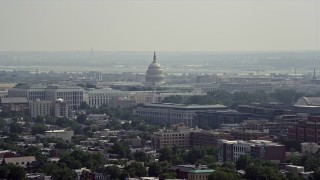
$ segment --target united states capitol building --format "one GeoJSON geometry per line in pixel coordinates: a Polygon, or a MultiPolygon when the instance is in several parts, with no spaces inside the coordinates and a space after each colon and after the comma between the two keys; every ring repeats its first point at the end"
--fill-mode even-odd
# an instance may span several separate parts
{"type": "Polygon", "coordinates": [[[163,73],[163,71],[161,65],[157,62],[156,53],[154,52],[153,62],[150,64],[146,73],[145,80],[145,86],[149,86],[153,87],[156,86],[160,86],[164,85],[165,81],[164,79],[165,77],[163,73]]]}

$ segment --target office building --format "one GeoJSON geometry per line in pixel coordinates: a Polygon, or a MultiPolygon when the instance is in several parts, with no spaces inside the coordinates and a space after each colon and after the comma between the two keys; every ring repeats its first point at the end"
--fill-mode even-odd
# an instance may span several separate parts
{"type": "Polygon", "coordinates": [[[134,100],[134,95],[132,92],[128,91],[115,90],[109,88],[105,89],[97,89],[91,90],[87,93],[88,101],[88,106],[98,108],[104,105],[110,106],[113,107],[113,102],[114,102],[119,98],[125,98],[129,100],[134,100]]]}
{"type": "Polygon", "coordinates": [[[29,113],[29,106],[28,101],[26,97],[4,97],[6,98],[1,98],[1,102],[2,112],[7,113],[12,113],[16,115],[28,115],[29,113]]]}
{"type": "Polygon", "coordinates": [[[51,130],[49,131],[45,131],[45,137],[48,138],[60,138],[65,141],[71,142],[71,139],[74,134],[74,131],[70,130],[51,130]]]}
{"type": "Polygon", "coordinates": [[[218,142],[218,147],[220,150],[218,154],[218,161],[221,163],[229,161],[237,162],[240,156],[248,155],[249,156],[263,160],[281,161],[284,160],[286,151],[284,145],[272,142],[273,141],[260,140],[256,140],[244,141],[240,140],[236,141],[220,140],[218,142]]]}
{"type": "Polygon", "coordinates": [[[207,110],[220,110],[227,109],[227,107],[222,105],[190,105],[178,104],[166,103],[164,104],[146,104],[133,110],[133,114],[139,116],[143,117],[148,121],[153,124],[167,124],[169,125],[178,124],[182,123],[189,127],[194,127],[198,124],[195,124],[194,119],[196,112],[207,110]]]}
{"type": "Polygon", "coordinates": [[[190,133],[190,146],[193,147],[199,148],[210,147],[217,147],[218,141],[220,139],[224,139],[231,140],[235,139],[231,136],[231,134],[227,132],[213,131],[196,131],[190,133]]]}
{"type": "Polygon", "coordinates": [[[79,108],[81,103],[84,101],[84,91],[82,88],[75,86],[55,86],[33,85],[34,86],[27,85],[20,85],[8,90],[8,97],[26,97],[28,101],[34,101],[38,99],[41,101],[55,101],[58,99],[63,99],[67,104],[69,109],[71,110],[79,108]]]}
{"type": "Polygon", "coordinates": [[[176,124],[178,125],[174,125],[173,129],[168,130],[164,129],[163,129],[158,132],[153,133],[152,138],[152,145],[154,149],[160,149],[166,147],[171,148],[175,146],[176,146],[182,149],[189,149],[190,147],[190,133],[200,131],[200,129],[190,129],[184,125],[182,124],[176,124]]]}
{"type": "Polygon", "coordinates": [[[195,117],[195,123],[199,128],[203,128],[207,129],[208,128],[213,129],[217,129],[221,128],[221,124],[229,124],[240,123],[244,121],[245,120],[250,119],[248,118],[252,116],[251,115],[250,113],[241,113],[234,110],[218,110],[214,111],[210,110],[212,111],[202,111],[196,112],[195,117]]]}
{"type": "Polygon", "coordinates": [[[320,116],[309,116],[307,121],[301,121],[295,125],[289,127],[288,132],[288,136],[291,140],[292,139],[302,142],[309,142],[320,143],[320,116]]]}
{"type": "Polygon", "coordinates": [[[55,101],[54,102],[54,109],[53,113],[54,111],[54,116],[57,117],[68,117],[69,109],[68,103],[62,99],[60,98],[55,101]]]}
{"type": "Polygon", "coordinates": [[[29,113],[30,117],[34,118],[38,116],[45,117],[45,116],[49,116],[53,115],[53,105],[54,105],[52,101],[40,101],[40,99],[36,99],[35,101],[29,101],[29,113]]]}
{"type": "Polygon", "coordinates": [[[58,99],[55,101],[42,101],[39,99],[34,100],[36,101],[29,101],[29,113],[30,117],[34,118],[38,116],[42,116],[43,117],[47,116],[62,117],[68,117],[69,112],[68,109],[67,103],[62,99],[58,99]]]}

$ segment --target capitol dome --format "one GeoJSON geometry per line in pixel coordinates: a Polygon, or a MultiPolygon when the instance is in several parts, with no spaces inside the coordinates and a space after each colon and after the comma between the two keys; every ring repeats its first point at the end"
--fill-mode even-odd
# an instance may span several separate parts
{"type": "Polygon", "coordinates": [[[157,62],[156,57],[156,53],[154,52],[153,62],[149,65],[147,72],[146,71],[145,84],[148,86],[160,86],[164,84],[164,82],[165,84],[163,71],[161,65],[157,62]]]}

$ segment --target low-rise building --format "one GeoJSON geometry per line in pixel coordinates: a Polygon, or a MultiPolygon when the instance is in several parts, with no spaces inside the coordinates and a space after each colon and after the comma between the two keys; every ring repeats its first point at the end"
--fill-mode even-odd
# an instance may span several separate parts
{"type": "Polygon", "coordinates": [[[190,137],[190,143],[191,147],[201,148],[206,147],[217,147],[218,138],[219,139],[225,139],[232,140],[233,138],[230,133],[226,132],[214,131],[198,131],[194,132],[191,132],[190,137]]]}
{"type": "Polygon", "coordinates": [[[221,124],[229,124],[240,123],[252,116],[251,115],[250,113],[241,113],[237,111],[227,109],[229,110],[219,110],[211,111],[213,110],[202,111],[196,112],[195,117],[195,124],[200,128],[204,128],[217,129],[221,128],[221,124]]]}
{"type": "Polygon", "coordinates": [[[22,115],[28,115],[29,113],[29,106],[28,101],[26,97],[3,97],[5,98],[1,98],[1,100],[2,112],[7,113],[12,113],[22,115]]]}
{"type": "Polygon", "coordinates": [[[303,166],[289,165],[285,165],[285,170],[289,172],[296,173],[296,174],[304,172],[304,167],[303,166]]]}
{"type": "Polygon", "coordinates": [[[0,98],[8,97],[8,91],[4,91],[0,90],[0,98]]]}
{"type": "Polygon", "coordinates": [[[115,130],[105,129],[103,130],[94,132],[94,136],[97,137],[114,137],[118,136],[121,131],[119,130],[115,130]]]}
{"type": "Polygon", "coordinates": [[[282,104],[276,103],[268,103],[264,104],[260,104],[242,105],[238,106],[238,111],[244,113],[251,113],[253,118],[266,119],[272,119],[279,116],[284,115],[291,115],[292,113],[291,107],[282,104]]]}
{"type": "Polygon", "coordinates": [[[121,97],[127,97],[125,98],[130,99],[134,98],[132,92],[128,91],[115,90],[110,88],[105,88],[107,89],[96,89],[89,91],[87,95],[88,97],[88,105],[91,107],[99,108],[100,106],[107,105],[112,105],[112,102],[121,97]]]}
{"type": "Polygon", "coordinates": [[[76,86],[64,86],[52,85],[48,86],[40,85],[32,85],[34,86],[26,85],[20,85],[15,87],[8,90],[8,97],[26,97],[28,101],[33,101],[37,99],[49,101],[54,101],[58,99],[62,99],[67,102],[68,108],[69,109],[75,109],[80,107],[80,105],[84,100],[84,92],[83,88],[76,86]]]}
{"type": "Polygon", "coordinates": [[[178,166],[173,166],[169,168],[170,171],[176,173],[178,179],[199,180],[207,180],[209,175],[213,172],[214,172],[214,170],[209,168],[205,165],[176,165],[178,166]]]}
{"type": "Polygon", "coordinates": [[[255,130],[245,130],[241,131],[237,130],[231,130],[230,132],[232,137],[236,140],[270,140],[270,138],[268,132],[266,132],[255,130]]]}
{"type": "Polygon", "coordinates": [[[294,105],[294,111],[298,113],[308,113],[316,115],[319,115],[320,107],[320,97],[302,97],[297,100],[297,101],[294,105]]]}
{"type": "Polygon", "coordinates": [[[312,143],[304,142],[306,143],[301,143],[301,153],[305,153],[303,154],[308,153],[314,154],[317,153],[319,151],[320,147],[317,143],[312,143]]]}
{"type": "Polygon", "coordinates": [[[288,137],[291,139],[297,140],[301,142],[311,142],[320,143],[320,116],[309,116],[307,121],[301,121],[297,124],[293,126],[289,127],[288,133],[288,137]]]}
{"type": "Polygon", "coordinates": [[[133,110],[133,114],[136,115],[146,118],[146,120],[153,124],[159,124],[157,125],[166,124],[172,125],[174,124],[178,124],[182,123],[189,127],[194,127],[198,125],[196,123],[195,125],[194,117],[196,113],[197,112],[207,110],[220,110],[227,109],[227,107],[222,105],[216,104],[218,105],[191,105],[179,104],[166,103],[162,104],[146,104],[133,110]]]}
{"type": "Polygon", "coordinates": [[[24,156],[22,157],[14,157],[4,158],[2,163],[5,164],[11,164],[25,168],[26,168],[31,166],[31,163],[36,162],[36,160],[34,156],[24,156]]]}
{"type": "Polygon", "coordinates": [[[261,140],[239,141],[238,141],[219,140],[218,144],[218,148],[220,149],[218,156],[218,161],[222,163],[227,161],[231,161],[236,162],[239,158],[239,157],[243,155],[247,155],[264,160],[282,161],[285,157],[285,146],[281,144],[275,143],[271,141],[261,140]]]}
{"type": "Polygon", "coordinates": [[[94,121],[93,122],[93,125],[98,128],[101,129],[99,128],[104,128],[106,125],[108,121],[109,116],[108,116],[105,114],[89,114],[88,116],[87,114],[87,119],[90,120],[94,121]]]}
{"type": "Polygon", "coordinates": [[[73,135],[74,135],[74,131],[72,130],[51,130],[49,131],[45,131],[45,137],[48,138],[60,138],[64,140],[64,141],[68,141],[70,142],[73,135]]]}
{"type": "Polygon", "coordinates": [[[190,147],[190,133],[200,131],[200,129],[190,129],[184,125],[182,124],[176,124],[178,125],[174,125],[173,129],[168,130],[164,129],[163,129],[158,132],[153,133],[152,138],[152,145],[154,149],[160,149],[166,147],[170,148],[174,146],[177,146],[182,149],[189,149],[190,147]]]}

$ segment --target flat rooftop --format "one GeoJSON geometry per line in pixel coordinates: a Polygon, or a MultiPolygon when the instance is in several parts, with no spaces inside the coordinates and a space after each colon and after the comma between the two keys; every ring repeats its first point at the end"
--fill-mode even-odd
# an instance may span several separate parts
{"type": "Polygon", "coordinates": [[[198,110],[205,109],[222,109],[227,108],[226,106],[218,104],[212,105],[203,105],[193,104],[189,105],[183,104],[176,104],[170,103],[158,104],[154,103],[156,104],[146,104],[143,106],[141,107],[148,108],[164,108],[181,109],[200,109],[198,110]]]}

